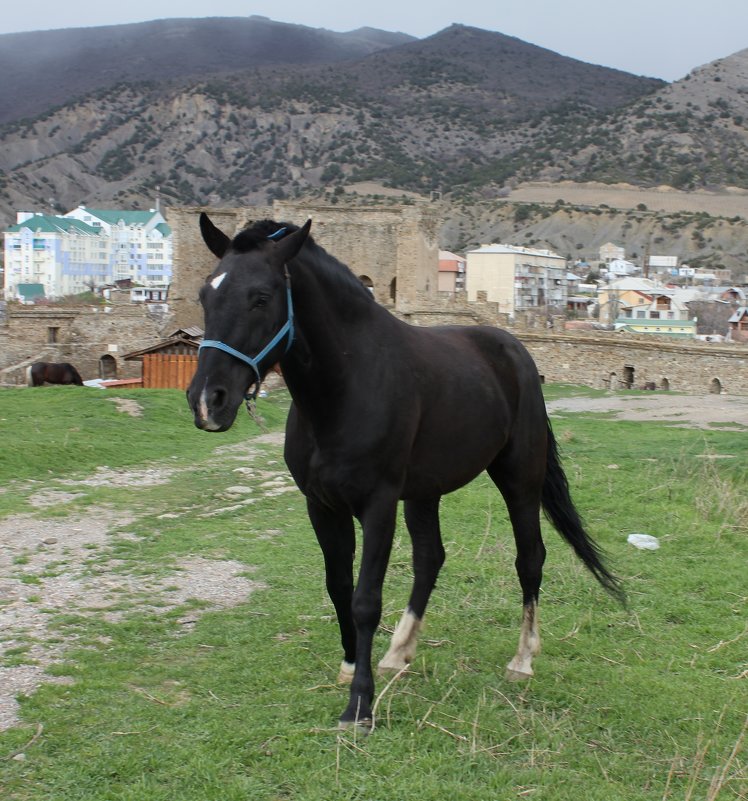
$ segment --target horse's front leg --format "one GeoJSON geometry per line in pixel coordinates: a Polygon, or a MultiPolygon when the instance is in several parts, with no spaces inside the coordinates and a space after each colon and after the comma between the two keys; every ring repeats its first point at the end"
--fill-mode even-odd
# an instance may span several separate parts
{"type": "Polygon", "coordinates": [[[358,581],[353,597],[353,616],[357,634],[355,671],[351,682],[349,703],[340,719],[340,727],[359,726],[369,729],[373,726],[372,704],[374,696],[374,681],[371,663],[373,638],[380,621],[382,608],[382,588],[392,545],[396,520],[397,496],[380,497],[375,501],[370,502],[360,518],[363,531],[363,547],[358,581]]]}
{"type": "Polygon", "coordinates": [[[343,654],[338,680],[342,682],[350,682],[354,672],[356,657],[356,634],[352,612],[353,580],[353,562],[355,550],[355,532],[352,515],[348,510],[335,510],[317,503],[311,499],[307,499],[308,514],[323,553],[325,564],[327,591],[336,611],[340,631],[343,654]]]}

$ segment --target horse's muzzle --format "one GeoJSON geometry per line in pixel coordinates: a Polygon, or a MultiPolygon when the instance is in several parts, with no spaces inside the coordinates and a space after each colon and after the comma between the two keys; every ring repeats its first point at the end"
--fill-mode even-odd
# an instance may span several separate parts
{"type": "Polygon", "coordinates": [[[207,383],[200,389],[194,386],[194,381],[187,391],[188,403],[193,412],[195,426],[202,430],[212,432],[222,432],[228,430],[234,422],[238,405],[229,401],[229,394],[223,387],[215,387],[208,390],[207,383]]]}

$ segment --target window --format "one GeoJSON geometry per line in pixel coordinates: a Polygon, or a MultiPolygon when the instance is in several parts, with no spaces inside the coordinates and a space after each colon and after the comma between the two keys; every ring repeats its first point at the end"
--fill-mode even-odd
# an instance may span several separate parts
{"type": "Polygon", "coordinates": [[[53,344],[58,342],[59,331],[59,327],[47,327],[47,344],[53,344]]]}

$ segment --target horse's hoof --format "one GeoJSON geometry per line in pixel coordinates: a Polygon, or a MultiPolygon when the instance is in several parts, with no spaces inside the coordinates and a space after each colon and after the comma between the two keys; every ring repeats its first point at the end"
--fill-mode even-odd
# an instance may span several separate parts
{"type": "Polygon", "coordinates": [[[404,660],[388,660],[386,656],[379,663],[377,667],[377,673],[379,677],[391,676],[409,668],[409,663],[404,660]]]}
{"type": "Polygon", "coordinates": [[[337,683],[342,684],[351,684],[355,670],[355,664],[343,661],[340,666],[339,672],[337,678],[337,683]]]}
{"type": "Polygon", "coordinates": [[[338,724],[338,730],[341,731],[352,732],[363,735],[369,735],[373,729],[373,722],[371,718],[367,718],[363,719],[353,720],[349,721],[345,720],[340,720],[338,724]]]}
{"type": "Polygon", "coordinates": [[[515,682],[526,681],[533,677],[533,673],[531,672],[529,673],[512,669],[508,667],[505,672],[505,679],[510,682],[515,682]]]}

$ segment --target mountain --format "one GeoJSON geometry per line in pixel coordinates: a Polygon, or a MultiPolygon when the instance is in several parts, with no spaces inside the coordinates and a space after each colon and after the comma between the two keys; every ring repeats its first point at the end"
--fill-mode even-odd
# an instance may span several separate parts
{"type": "Polygon", "coordinates": [[[279,64],[306,65],[357,59],[379,50],[415,40],[408,35],[365,28],[345,33],[275,22],[263,17],[244,18],[172,19],[125,25],[44,31],[0,35],[0,124],[43,113],[96,90],[122,83],[151,82],[162,84],[203,80],[208,76],[279,64]]]}
{"type": "Polygon", "coordinates": [[[516,176],[530,175],[546,167],[550,156],[535,144],[556,131],[571,153],[570,122],[592,128],[610,115],[666,86],[662,82],[580,62],[504,35],[456,25],[422,41],[369,30],[343,35],[252,19],[242,35],[233,36],[224,20],[174,21],[94,30],[88,46],[83,31],[57,32],[51,41],[69,42],[40,59],[37,71],[27,62],[24,87],[49,92],[55,68],[69,58],[71,85],[81,88],[99,69],[99,88],[29,119],[6,124],[0,131],[0,212],[11,219],[16,209],[45,207],[53,201],[62,210],[80,203],[150,206],[157,190],[168,204],[246,204],[310,191],[331,190],[343,182],[371,180],[424,193],[434,189],[457,194],[495,190],[516,176]],[[350,47],[367,48],[367,54],[345,61],[340,37],[350,47]],[[115,63],[121,65],[106,85],[106,68],[115,63]],[[80,54],[72,57],[69,44],[78,36],[80,54]],[[303,65],[287,62],[304,57],[303,65]]]}
{"type": "Polygon", "coordinates": [[[490,120],[526,119],[533,113],[569,103],[578,103],[597,109],[612,109],[633,101],[664,85],[664,82],[582,62],[512,37],[467,26],[454,24],[440,33],[408,45],[379,52],[346,69],[346,79],[354,82],[361,92],[373,99],[384,98],[400,110],[412,111],[413,92],[419,92],[426,96],[420,99],[439,103],[450,102],[453,106],[478,109],[490,120]]]}
{"type": "Polygon", "coordinates": [[[539,177],[556,179],[563,173],[576,175],[580,180],[623,181],[644,185],[666,184],[681,189],[692,189],[702,186],[748,186],[748,49],[693,70],[683,79],[612,113],[584,135],[578,136],[571,148],[564,144],[552,149],[554,165],[539,172],[539,177]]]}
{"type": "MultiPolygon", "coordinates": [[[[556,251],[573,262],[579,260],[587,261],[592,272],[599,266],[599,247],[612,241],[625,248],[626,258],[640,262],[644,256],[675,256],[681,264],[713,270],[727,268],[732,271],[732,282],[748,284],[748,265],[745,255],[748,250],[748,219],[746,215],[726,216],[705,211],[712,197],[702,194],[699,199],[703,205],[698,211],[666,211],[639,204],[637,208],[613,207],[605,203],[595,206],[579,206],[562,198],[570,184],[558,184],[559,199],[554,203],[527,203],[507,199],[489,200],[451,208],[440,233],[442,241],[458,252],[489,242],[504,242],[556,251]]],[[[618,192],[614,188],[608,191],[606,199],[614,203],[618,192]]],[[[745,210],[746,200],[744,195],[735,206],[745,210]]]]}

